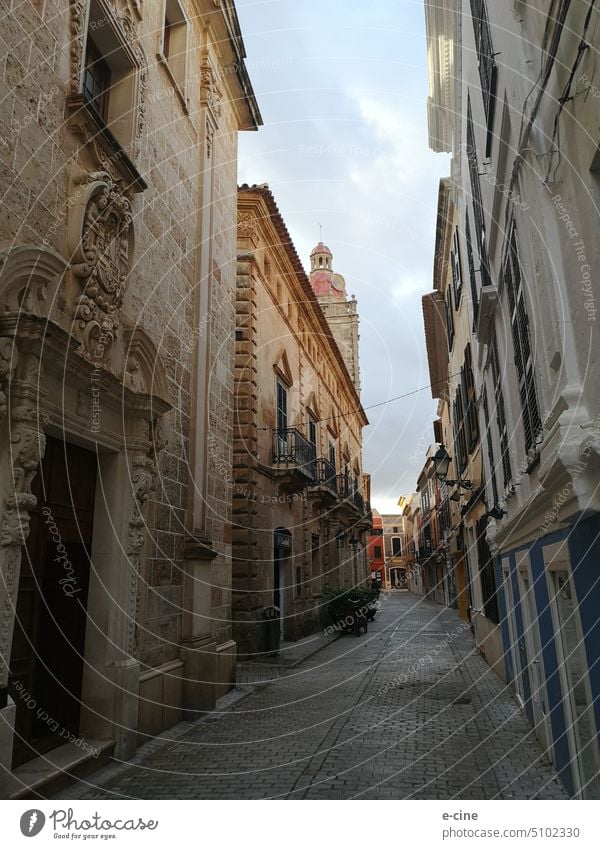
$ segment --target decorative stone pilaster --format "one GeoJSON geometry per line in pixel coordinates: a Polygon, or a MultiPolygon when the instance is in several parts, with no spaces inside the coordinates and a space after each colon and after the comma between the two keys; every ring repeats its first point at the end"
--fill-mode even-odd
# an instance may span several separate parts
{"type": "Polygon", "coordinates": [[[216,72],[211,62],[207,51],[204,52],[201,58],[201,104],[205,110],[206,158],[211,158],[215,134],[218,130],[223,108],[222,103],[223,95],[219,85],[216,72]]]}
{"type": "Polygon", "coordinates": [[[138,595],[138,589],[140,570],[140,558],[145,539],[145,529],[146,525],[145,508],[147,503],[155,491],[157,478],[157,463],[153,453],[147,454],[134,454],[131,463],[131,479],[133,498],[133,507],[128,529],[128,539],[127,550],[130,566],[130,580],[127,613],[128,620],[127,643],[127,654],[133,655],[138,639],[138,618],[137,613],[140,606],[138,595]]]}
{"type": "MultiPolygon", "coordinates": [[[[21,548],[27,539],[29,532],[30,511],[36,506],[36,498],[31,492],[31,485],[45,450],[45,436],[42,429],[45,423],[32,397],[27,397],[32,393],[27,381],[18,381],[14,391],[10,392],[11,397],[7,456],[2,459],[4,483],[2,494],[0,528],[0,706],[6,706],[8,676],[21,558],[21,548]]],[[[37,366],[38,360],[30,356],[28,376],[32,377],[31,371],[37,366]]]]}

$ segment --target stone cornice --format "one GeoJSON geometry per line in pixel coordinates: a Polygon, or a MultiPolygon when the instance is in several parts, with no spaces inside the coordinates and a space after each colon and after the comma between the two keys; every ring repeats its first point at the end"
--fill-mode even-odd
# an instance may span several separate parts
{"type": "Polygon", "coordinates": [[[233,0],[193,0],[192,5],[205,27],[209,31],[222,63],[222,74],[220,82],[226,87],[230,96],[230,101],[239,118],[239,130],[257,130],[263,122],[245,63],[246,53],[237,14],[233,0]]]}
{"type": "Polygon", "coordinates": [[[454,121],[453,107],[454,99],[454,58],[455,0],[425,0],[425,10],[428,60],[429,94],[427,103],[429,134],[429,147],[436,152],[451,152],[454,121]]]}

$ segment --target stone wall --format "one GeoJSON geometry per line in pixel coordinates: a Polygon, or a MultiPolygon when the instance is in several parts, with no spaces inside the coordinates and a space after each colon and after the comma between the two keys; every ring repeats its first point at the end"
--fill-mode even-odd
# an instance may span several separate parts
{"type": "MultiPolygon", "coordinates": [[[[177,81],[162,48],[163,4],[95,2],[93,25],[86,23],[86,5],[52,0],[42,4],[23,2],[5,11],[1,36],[5,98],[0,105],[0,164],[4,193],[0,213],[0,244],[5,278],[15,264],[8,251],[27,244],[67,270],[56,286],[55,304],[43,308],[73,339],[73,349],[82,359],[81,375],[92,369],[99,386],[96,420],[85,419],[92,398],[90,381],[82,390],[69,370],[64,373],[64,439],[124,453],[127,463],[143,448],[154,467],[134,521],[140,548],[137,593],[129,619],[135,620],[133,654],[140,670],[140,730],[151,734],[180,717],[185,700],[181,682],[182,642],[202,634],[216,658],[205,684],[213,687],[206,706],[234,681],[235,648],[231,640],[231,494],[235,305],[237,131],[254,128],[261,121],[239,52],[239,41],[228,34],[229,23],[213,3],[182,0],[188,15],[188,50],[185,82],[177,81]],[[127,245],[110,243],[106,253],[107,275],[128,263],[117,290],[90,306],[110,330],[110,342],[99,344],[91,319],[76,310],[74,296],[82,274],[81,231],[74,239],[83,190],[100,184],[129,216],[127,245]],[[79,91],[87,36],[100,43],[113,32],[132,63],[131,109],[132,133],[126,142],[108,118],[113,137],[97,124],[79,91]],[[106,387],[122,382],[122,428],[131,442],[123,444],[106,387]],[[203,584],[196,581],[190,545],[209,566],[203,584]],[[171,701],[159,715],[143,704],[158,693],[171,701]],[[141,408],[151,424],[143,430],[133,421],[141,408]]],[[[137,492],[136,463],[119,483],[123,493],[137,492]]],[[[102,239],[96,220],[91,220],[92,237],[102,239]]],[[[59,397],[52,383],[41,386],[59,397]]]]}

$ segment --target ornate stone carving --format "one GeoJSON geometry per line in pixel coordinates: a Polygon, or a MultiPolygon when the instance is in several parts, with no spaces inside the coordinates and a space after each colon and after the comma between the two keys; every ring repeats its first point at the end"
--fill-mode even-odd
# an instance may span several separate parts
{"type": "Polygon", "coordinates": [[[201,87],[200,94],[201,105],[206,111],[205,124],[206,146],[207,158],[211,158],[215,134],[217,132],[223,109],[222,104],[223,95],[217,79],[217,75],[209,59],[208,52],[204,51],[202,55],[200,68],[201,76],[200,83],[201,87]]]}
{"type": "Polygon", "coordinates": [[[218,123],[222,113],[222,101],[223,95],[218,83],[216,73],[211,63],[207,52],[205,51],[202,56],[200,69],[201,73],[201,105],[209,110],[218,123]]]}
{"type": "Polygon", "coordinates": [[[254,212],[240,212],[238,216],[237,231],[238,237],[256,240],[258,229],[258,221],[254,212]]]}
{"type": "Polygon", "coordinates": [[[40,420],[39,412],[33,404],[23,403],[11,411],[10,439],[11,443],[12,480],[8,482],[8,493],[5,498],[0,535],[0,544],[5,546],[10,545],[22,545],[27,538],[29,531],[29,511],[36,506],[36,498],[31,493],[31,484],[44,453],[46,442],[42,427],[46,422],[40,420]]]}
{"type": "Polygon", "coordinates": [[[119,314],[133,253],[133,237],[131,205],[107,172],[95,172],[85,175],[82,186],[77,189],[76,201],[72,206],[72,219],[69,224],[70,251],[73,258],[71,270],[79,286],[73,294],[73,302],[68,306],[80,332],[85,350],[100,361],[114,341],[120,323],[119,314]]]}
{"type": "Polygon", "coordinates": [[[18,352],[13,338],[0,338],[0,422],[7,413],[7,401],[10,381],[14,374],[18,358],[18,352]]]}
{"type": "Polygon", "coordinates": [[[20,568],[21,554],[20,546],[13,546],[8,548],[0,549],[0,581],[2,581],[2,607],[0,611],[0,657],[4,660],[0,665],[0,687],[5,688],[7,684],[9,669],[8,664],[4,659],[10,658],[10,653],[15,616],[15,609],[20,568]]]}
{"type": "Polygon", "coordinates": [[[147,455],[134,455],[132,462],[132,472],[131,481],[134,499],[134,509],[129,524],[129,529],[127,553],[132,556],[139,555],[144,542],[145,519],[143,514],[146,503],[154,492],[156,487],[157,468],[155,459],[147,455]]]}
{"type": "Polygon", "coordinates": [[[145,386],[144,376],[140,362],[135,356],[130,356],[127,361],[125,376],[125,382],[134,392],[143,393],[146,387],[145,386]]]}
{"type": "Polygon", "coordinates": [[[32,245],[14,245],[0,253],[0,313],[18,313],[22,315],[34,315],[47,317],[57,300],[56,295],[61,281],[68,265],[64,258],[51,248],[32,245]]]}
{"type": "Polygon", "coordinates": [[[85,29],[87,1],[83,0],[70,0],[70,8],[71,12],[70,17],[71,43],[70,49],[71,67],[71,73],[70,90],[72,95],[78,95],[80,88],[83,62],[84,58],[85,29]]]}
{"type": "Polygon", "coordinates": [[[140,151],[146,120],[146,102],[148,82],[148,74],[146,58],[141,48],[137,48],[135,53],[139,68],[138,89],[138,96],[137,117],[135,130],[134,149],[134,156],[138,155],[140,151]]]}
{"type": "MultiPolygon", "coordinates": [[[[169,392],[165,370],[158,350],[146,332],[139,325],[125,330],[124,337],[126,356],[126,365],[124,379],[126,384],[135,392],[153,396],[168,403],[169,392]]],[[[164,409],[156,410],[154,418],[163,413],[164,409]]]]}

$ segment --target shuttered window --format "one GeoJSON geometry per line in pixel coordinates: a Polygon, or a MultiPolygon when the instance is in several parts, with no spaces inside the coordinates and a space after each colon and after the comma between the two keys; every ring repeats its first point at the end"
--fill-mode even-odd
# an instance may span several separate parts
{"type": "Polygon", "coordinates": [[[451,265],[454,301],[454,308],[458,311],[460,305],[462,289],[462,269],[460,247],[460,243],[457,230],[455,230],[453,237],[453,246],[451,252],[451,265]]]}
{"type": "Polygon", "coordinates": [[[470,98],[468,98],[467,107],[467,154],[470,178],[475,226],[475,237],[479,254],[481,285],[485,286],[490,285],[491,281],[487,253],[485,220],[479,173],[477,151],[474,132],[470,98]]]}
{"type": "Polygon", "coordinates": [[[486,155],[489,155],[491,140],[495,103],[497,76],[497,67],[495,61],[489,19],[485,0],[471,0],[471,10],[481,89],[488,131],[487,136],[486,155]]]}
{"type": "Polygon", "coordinates": [[[445,305],[446,311],[447,339],[448,350],[451,351],[454,343],[454,322],[452,302],[451,291],[449,288],[447,292],[445,305]]]}
{"type": "Polygon", "coordinates": [[[500,372],[496,340],[493,338],[490,344],[490,361],[492,372],[492,378],[494,389],[495,405],[499,434],[504,486],[507,487],[511,479],[511,469],[509,451],[509,444],[504,401],[502,386],[502,377],[500,372]]]}
{"type": "Polygon", "coordinates": [[[453,406],[454,433],[455,451],[455,459],[458,475],[461,476],[466,468],[467,458],[467,449],[465,431],[465,424],[463,394],[462,385],[459,385],[453,406]]]}
{"type": "Polygon", "coordinates": [[[535,384],[533,356],[531,350],[529,325],[519,256],[516,226],[513,218],[509,228],[509,238],[503,266],[503,276],[508,298],[514,353],[514,357],[518,380],[524,431],[526,452],[532,449],[541,430],[541,421],[535,384]]]}
{"type": "Polygon", "coordinates": [[[467,344],[464,354],[464,365],[461,376],[463,384],[463,389],[466,407],[465,411],[467,443],[469,452],[472,452],[476,447],[479,437],[479,432],[477,416],[477,405],[470,344],[467,344]]]}
{"type": "Polygon", "coordinates": [[[484,418],[486,446],[490,471],[490,481],[492,489],[493,505],[498,505],[498,493],[496,471],[490,420],[487,387],[484,383],[482,395],[482,402],[484,418]]]}
{"type": "Polygon", "coordinates": [[[467,254],[471,295],[473,314],[473,330],[477,320],[479,303],[478,292],[475,274],[475,268],[469,215],[467,213],[465,223],[466,225],[465,230],[467,249],[467,254]]]}

